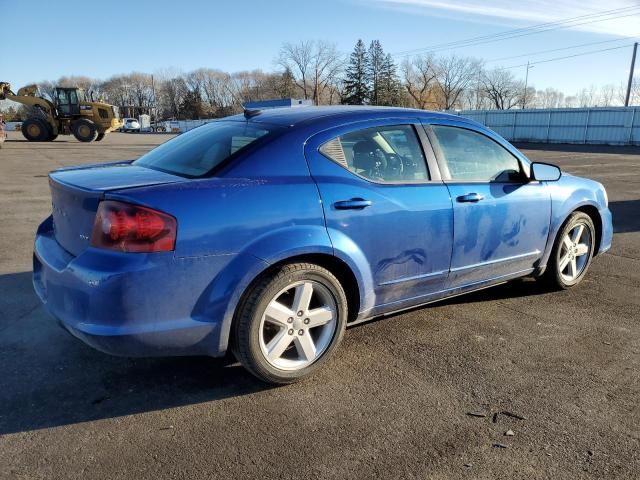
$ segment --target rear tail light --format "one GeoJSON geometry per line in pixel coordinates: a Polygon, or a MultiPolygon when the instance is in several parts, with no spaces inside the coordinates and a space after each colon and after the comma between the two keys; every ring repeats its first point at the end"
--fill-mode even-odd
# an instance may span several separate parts
{"type": "Polygon", "coordinates": [[[153,252],[172,251],[175,247],[177,225],[174,217],[152,209],[122,202],[109,200],[102,201],[99,205],[94,224],[91,239],[91,245],[95,247],[127,252],[153,252]]]}

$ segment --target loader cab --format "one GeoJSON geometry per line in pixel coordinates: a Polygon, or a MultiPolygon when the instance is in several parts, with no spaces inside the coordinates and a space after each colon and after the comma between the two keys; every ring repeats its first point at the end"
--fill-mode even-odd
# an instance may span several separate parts
{"type": "Polygon", "coordinates": [[[77,88],[70,88],[56,87],[56,103],[59,114],[63,117],[74,117],[80,115],[80,102],[84,100],[84,92],[77,88]]]}

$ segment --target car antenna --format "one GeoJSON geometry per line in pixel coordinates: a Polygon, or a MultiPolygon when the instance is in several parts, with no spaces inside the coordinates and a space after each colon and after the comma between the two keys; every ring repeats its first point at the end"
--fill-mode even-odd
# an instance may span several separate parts
{"type": "Polygon", "coordinates": [[[260,109],[255,109],[247,108],[243,103],[242,105],[244,116],[247,120],[248,119],[252,118],[262,113],[260,109]]]}

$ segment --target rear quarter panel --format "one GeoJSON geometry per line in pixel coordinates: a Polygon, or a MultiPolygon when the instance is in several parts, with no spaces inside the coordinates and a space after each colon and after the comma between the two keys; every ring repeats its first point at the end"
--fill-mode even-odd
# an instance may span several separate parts
{"type": "Polygon", "coordinates": [[[108,193],[107,197],[136,203],[164,211],[175,217],[178,225],[175,255],[176,261],[225,255],[228,260],[221,271],[212,271],[209,283],[200,293],[199,299],[194,308],[194,316],[221,320],[220,351],[226,350],[234,312],[242,294],[253,279],[271,264],[292,256],[310,253],[334,253],[326,230],[321,202],[316,185],[309,173],[302,151],[303,140],[272,141],[264,147],[224,168],[216,177],[171,184],[129,189],[108,193]]]}

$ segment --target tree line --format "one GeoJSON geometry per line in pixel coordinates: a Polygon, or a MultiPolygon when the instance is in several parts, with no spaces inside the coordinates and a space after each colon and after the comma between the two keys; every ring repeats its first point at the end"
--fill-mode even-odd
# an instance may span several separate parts
{"type": "MultiPolygon", "coordinates": [[[[55,81],[45,81],[37,83],[42,96],[53,98],[55,86],[78,86],[109,103],[119,106],[124,116],[135,116],[141,113],[150,113],[164,119],[188,119],[220,117],[240,112],[243,102],[293,97],[311,100],[317,105],[341,104],[398,106],[437,110],[458,110],[532,108],[585,107],[622,105],[627,84],[586,88],[570,96],[554,88],[537,89],[532,85],[527,85],[510,70],[498,67],[488,68],[481,59],[454,55],[438,56],[427,53],[405,58],[398,62],[384,50],[380,40],[373,40],[367,45],[358,39],[352,52],[346,57],[338,51],[334,44],[324,41],[303,41],[283,44],[275,61],[275,71],[266,72],[260,69],[230,73],[218,69],[202,68],[187,73],[167,70],[151,74],[139,72],[115,75],[105,81],[82,76],[63,77],[55,81]]],[[[4,108],[7,120],[24,117],[27,112],[14,107],[4,108]]],[[[635,80],[632,92],[632,104],[640,104],[640,80],[635,80]]]]}

